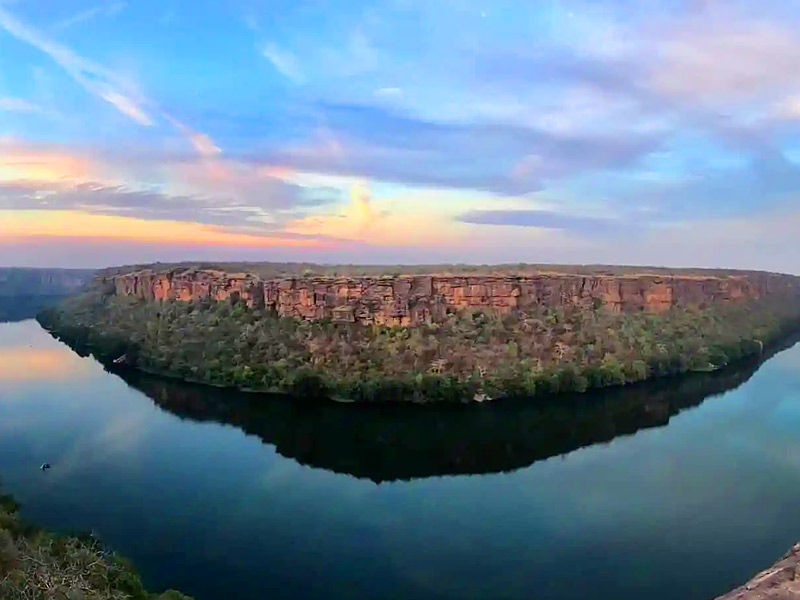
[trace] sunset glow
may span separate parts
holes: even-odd
[[[120,3],[107,12],[82,0],[67,0],[40,11],[38,3],[0,2],[0,46],[4,56],[0,93],[0,263],[48,266],[103,266],[152,259],[157,244],[171,249],[172,260],[213,256],[223,259],[274,257],[329,262],[591,262],[750,267],[794,272],[800,244],[794,232],[800,225],[800,125],[794,64],[800,57],[800,11],[751,3],[650,3],[646,8],[619,2],[500,2],[483,8],[447,3],[337,3],[318,7],[319,16],[295,3],[256,3],[170,8],[154,2]]]
[[[268,236],[236,233],[211,226],[188,222],[147,220],[129,217],[99,215],[75,211],[35,211],[0,211],[0,235],[23,240],[28,237],[49,237],[98,238],[112,240],[129,240],[170,244],[200,244],[268,247],[277,245],[304,246],[319,245],[318,241],[313,240],[273,238]]]

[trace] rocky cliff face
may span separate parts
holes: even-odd
[[[144,270],[103,277],[108,292],[151,300],[240,300],[248,305],[274,310],[278,315],[313,319],[330,318],[338,321],[385,325],[408,325],[442,320],[448,312],[461,309],[490,309],[505,313],[538,305],[551,306],[605,307],[615,312],[630,311],[662,312],[673,306],[695,305],[756,299],[772,295],[790,295],[800,300],[800,278],[766,273],[724,276],[604,275],[543,274],[528,276],[459,276],[447,275],[335,277],[300,277],[264,279],[249,273],[236,273],[207,269],[182,269],[162,271]]]

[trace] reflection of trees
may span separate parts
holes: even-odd
[[[309,402],[276,395],[247,394],[159,378],[132,371],[122,374],[128,383],[151,397],[160,407],[182,417],[197,420],[209,420],[235,425],[277,447],[278,452],[303,464],[370,479],[376,482],[443,475],[497,472],[529,466],[533,462],[650,427],[663,426],[680,410],[700,404],[706,398],[735,388],[750,378],[767,355],[760,361],[743,362],[719,372],[662,379],[645,384],[584,394],[470,405],[364,405]]]

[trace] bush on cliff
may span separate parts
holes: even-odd
[[[474,311],[449,315],[445,322],[409,327],[388,327],[283,318],[234,302],[149,302],[129,297],[86,293],[40,314],[40,322],[71,344],[107,362],[123,357],[126,363],[142,369],[211,384],[257,390],[286,391],[302,396],[332,396],[364,401],[461,401],[477,397],[526,396],[545,393],[578,392],[694,370],[713,370],[745,356],[760,353],[764,346],[800,324],[800,308],[779,299],[696,308],[674,308],[662,314],[612,313],[604,309],[538,308],[526,313],[504,315]]]
[[[148,593],[133,568],[116,554],[105,549],[95,540],[89,537],[78,538],[52,535],[24,523],[18,517],[18,506],[9,496],[0,496],[0,597],[4,600],[47,600],[52,599],[79,600],[192,600],[172,589],[160,595]]]

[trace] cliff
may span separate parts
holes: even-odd
[[[674,306],[704,306],[714,303],[729,303],[775,295],[789,295],[800,298],[800,278],[785,275],[753,272],[724,275],[668,275],[648,273],[619,275],[554,273],[524,275],[473,275],[321,276],[262,278],[252,273],[235,273],[214,269],[178,268],[166,270],[145,269],[101,276],[101,282],[108,292],[151,300],[241,300],[249,306],[264,307],[284,316],[386,325],[407,325],[442,321],[448,313],[462,309],[492,309],[504,314],[536,306],[560,307],[573,306],[588,308],[605,307],[614,312],[646,311],[660,314]]]

